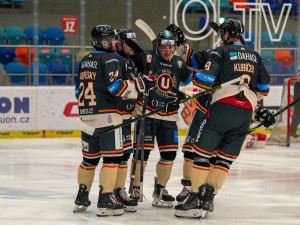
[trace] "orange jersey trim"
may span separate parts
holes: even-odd
[[[159,146],[159,149],[164,148],[174,148],[172,147],[178,148],[178,145],[166,145],[162,146]]]
[[[204,150],[198,147],[194,144],[193,143],[193,147],[197,150],[204,153],[211,155],[213,155],[213,154],[218,152],[219,151],[209,152]]]
[[[238,156],[231,155],[227,154],[224,152],[220,150],[218,150],[218,153],[222,153],[220,154],[230,157],[230,158],[234,158],[234,159],[238,157]]]
[[[117,113],[122,115],[124,114],[120,111],[116,109],[106,109],[104,110],[99,110],[98,112],[102,113],[111,112],[117,112]]]
[[[121,92],[117,92],[119,93],[115,96],[119,96],[122,92],[123,94],[124,89],[128,88],[127,87],[127,85],[126,81],[123,81],[123,88],[119,91]]]
[[[83,155],[92,156],[100,155],[102,153],[100,152],[92,154],[86,153],[83,151],[82,150]]]
[[[103,154],[112,153],[119,153],[123,152],[123,149],[119,150],[107,151],[99,151]]]

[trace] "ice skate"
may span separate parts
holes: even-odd
[[[137,211],[138,199],[139,198],[135,198],[133,199],[129,197],[128,197],[127,193],[125,189],[118,188],[114,190],[114,194],[116,199],[118,203],[122,204],[124,207],[124,211],[129,212],[135,212]]]
[[[175,215],[176,217],[189,218],[201,218],[200,203],[199,194],[194,192],[189,192],[186,197],[180,205],[179,203],[176,207],[175,205]]]
[[[204,191],[202,186],[198,189],[202,189],[202,197],[201,206],[202,210],[201,214],[201,218],[206,218],[209,212],[212,212],[214,209],[214,204],[213,202],[215,194],[213,194],[214,192],[214,187],[210,186],[211,185],[206,184]],[[201,192],[201,190],[200,190],[200,194]]]
[[[97,216],[101,217],[104,216],[112,216],[110,215],[116,216],[124,214],[124,212],[123,205],[119,204],[116,200],[113,194],[114,193],[102,193],[102,189],[100,186],[100,189],[98,201],[97,205],[98,209]]]
[[[73,212],[83,212],[87,210],[88,206],[92,205],[89,199],[89,191],[85,191],[87,190],[87,186],[83,184],[80,184],[79,187],[78,193],[75,202],[75,206],[73,210]]]
[[[179,204],[180,203],[184,201],[184,200],[187,196],[190,191],[191,193],[191,181],[188,179],[181,179],[181,183],[183,186],[182,190],[181,191],[176,197],[176,202],[177,200]]]
[[[139,200],[140,192],[140,187],[138,186],[133,186],[132,193],[131,193],[129,198],[132,199],[139,201],[137,200]]]
[[[166,191],[165,187],[159,184],[157,184],[157,178],[155,178],[155,182],[154,189],[152,197],[153,197],[152,206],[158,207],[162,207],[169,208],[173,207],[173,203],[175,200],[175,198],[173,196],[169,195],[167,189]]]

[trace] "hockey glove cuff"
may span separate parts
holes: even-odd
[[[134,79],[135,86],[138,92],[142,93],[155,87],[156,82],[156,78],[155,76],[141,75]]]
[[[259,107],[256,111],[255,119],[258,121],[262,121],[264,126],[267,128],[271,126],[272,125],[274,125],[276,120],[274,116],[271,112],[267,110],[262,108],[263,107]]]
[[[178,27],[178,26],[174,24],[171,24],[167,26],[166,30],[170,30],[174,35],[176,40],[177,46],[182,45],[186,43],[186,39],[184,34],[180,27]]]

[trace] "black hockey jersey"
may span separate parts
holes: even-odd
[[[122,58],[118,54],[110,53],[103,51],[93,51],[82,59],[80,64],[75,92],[78,100],[79,113],[81,120],[90,126],[95,127],[104,127],[112,125],[117,125],[123,121],[123,109],[122,98],[125,97],[137,98],[137,91],[133,81],[125,80],[123,76],[125,72],[125,65],[122,61]]]
[[[146,53],[146,62],[151,64],[151,73],[157,78],[156,82],[156,86],[155,90],[150,91],[148,101],[147,107],[147,111],[154,111],[165,106],[165,102],[168,95],[167,93],[174,87],[178,90],[180,82],[184,82],[189,79],[191,72],[187,67],[185,62],[181,57],[173,55],[171,59],[167,61],[162,58],[157,51],[151,56]],[[164,112],[160,112],[149,117],[163,120],[176,121],[180,120],[179,119],[178,114],[178,110],[168,113],[168,115]],[[142,101],[137,101],[138,104],[137,109],[137,114],[141,115],[142,107]]]
[[[208,89],[212,84],[217,85],[227,82],[238,77],[242,77],[241,85],[232,85],[218,89],[213,95],[212,103],[228,96],[234,96],[242,92],[244,97],[246,97],[250,102],[253,108],[257,105],[257,100],[261,99],[268,94],[270,87],[270,78],[268,73],[259,54],[256,52],[241,44],[230,44],[225,46],[219,47],[211,51],[209,55],[208,60],[205,65],[205,69],[198,72],[195,77],[194,84],[204,89]]]

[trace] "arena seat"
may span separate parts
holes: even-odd
[[[263,32],[261,35],[261,43],[262,47],[277,47],[279,46],[279,42],[275,42],[271,41],[270,37],[268,32]],[[277,38],[275,34],[276,33],[271,32],[271,34],[273,38]]]
[[[270,50],[262,50],[261,52],[261,56],[265,65],[268,66],[273,66],[275,64],[276,60],[275,56],[274,55],[274,51]]]
[[[55,61],[49,64],[48,67],[48,72],[51,74],[67,74],[67,70],[66,66],[57,60],[55,60]],[[66,84],[66,76],[52,76],[51,79],[51,84],[57,85]]]
[[[279,11],[281,10],[282,6],[280,5],[278,0],[266,0],[263,2],[268,3],[269,3],[272,10]],[[263,7],[266,8],[268,7]]]
[[[53,62],[56,57],[56,54],[54,49],[52,48],[40,48],[39,51],[39,56],[40,62],[45,64],[48,65]]]
[[[27,48],[16,48],[16,57],[19,57],[20,58],[20,62],[26,65],[30,64],[29,63],[29,57],[28,52],[29,54],[29,49]],[[30,61],[33,62],[34,54],[34,50],[32,47],[30,50]],[[27,45],[23,45],[21,46],[25,46]]]
[[[231,3],[227,0],[220,0],[220,7],[223,9],[232,9],[233,7]]]
[[[7,65],[9,62],[13,62],[15,57],[16,57],[15,50],[15,48],[0,48],[0,63],[5,64],[3,65]]]
[[[76,62],[74,64],[74,73],[77,74],[79,69],[79,64],[80,63]],[[68,65],[68,73],[70,73],[71,75],[72,71],[72,63]]]
[[[63,64],[68,65],[71,63],[72,63],[72,49],[64,48],[57,48],[56,50],[56,54],[57,56]]]
[[[28,27],[27,27],[25,31],[25,38],[27,43],[31,45],[35,44],[34,43],[33,39],[34,35],[34,27],[32,26]],[[39,45],[43,45],[45,41],[45,37],[44,32],[42,28],[38,27],[38,35],[39,39],[38,43]]]
[[[245,0],[232,0],[232,5],[234,8],[234,4],[239,2],[244,3],[247,1]],[[250,9],[250,6],[246,5],[240,5],[235,7],[240,8]]]
[[[290,48],[295,47],[295,41],[292,34],[288,32],[283,32],[282,39],[281,37],[280,45],[281,47],[285,47]]]
[[[4,32],[4,30],[1,26],[0,28],[0,45],[1,45],[5,44],[6,36]]]
[[[296,11],[297,9],[297,4],[295,0],[282,0],[282,4],[287,3],[291,3],[292,5],[292,6],[291,10]]]
[[[287,67],[288,68],[290,67],[294,60],[294,59],[289,50],[275,50],[274,53],[276,60],[278,63],[283,65]]]
[[[245,41],[245,45],[251,49],[254,50],[254,42],[255,36],[254,32],[251,32],[251,36],[250,41]],[[249,36],[249,32],[245,32],[245,36],[244,34],[245,39],[247,38],[248,40]]]
[[[53,45],[63,45],[65,38],[64,34],[61,28],[57,27],[48,27],[45,31],[45,38],[47,42],[48,40],[48,44]]]
[[[11,62],[6,65],[6,73],[9,74],[27,74],[26,68],[24,64],[17,62]],[[9,77],[12,84],[26,84],[26,80],[25,77],[27,76],[21,76],[13,75]]]
[[[272,74],[289,74],[289,71],[287,67],[281,64],[274,64],[272,67]]]
[[[38,73],[41,74],[45,74],[47,73],[47,69],[46,65],[42,63],[38,63]],[[37,64],[35,63],[31,63],[30,66],[30,72],[32,76],[31,77],[31,84],[33,84],[33,80],[34,66]],[[46,83],[46,76],[39,76],[39,85],[45,85]]]
[[[8,41],[9,44],[14,45],[24,44],[25,38],[24,32],[23,28],[22,28],[18,26],[8,26],[6,29],[6,34]]]

